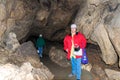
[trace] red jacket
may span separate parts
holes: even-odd
[[[86,39],[83,34],[82,34],[79,32],[77,32],[73,37],[74,41],[74,45],[79,45],[81,49],[82,48],[85,48],[86,46]],[[66,35],[64,39],[64,49],[65,51],[68,50],[67,55],[67,59],[70,59],[71,49],[72,45],[72,41],[70,40],[72,40],[72,36],[70,35]],[[76,56],[76,58],[81,58],[81,56]]]

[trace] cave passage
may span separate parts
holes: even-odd
[[[63,40],[65,35],[69,33],[70,33],[70,25],[72,24],[76,24],[77,26],[77,31],[79,31],[84,34],[87,39],[88,39],[86,48],[88,59],[89,62],[93,69],[94,73],[91,70],[90,75],[89,72],[82,72],[82,80],[96,80],[99,76],[101,79],[101,75],[99,75],[99,71],[103,70],[103,75],[103,76],[108,77],[108,75],[104,75],[105,74],[105,69],[118,70],[120,71],[120,47],[119,42],[120,37],[118,36],[120,31],[119,27],[120,23],[119,21],[120,19],[120,15],[119,11],[120,7],[120,0],[95,0],[97,1],[91,0],[0,0],[0,49],[1,53],[0,55],[1,57],[0,62],[2,63],[6,63],[8,62],[13,63],[17,65],[21,65],[22,63],[27,61],[33,63],[34,66],[40,68],[41,64],[39,65],[37,64],[41,62],[45,64],[55,76],[54,80],[75,80],[73,79],[68,79],[68,74],[69,74],[71,70],[71,65],[66,65],[70,67],[63,68],[63,64],[64,66],[67,62],[67,59],[65,57],[66,55],[63,49]],[[43,34],[43,38],[45,39],[45,46],[43,50],[43,56],[42,58],[37,55],[37,51],[36,42],[39,36],[39,34]],[[97,75],[96,79],[90,79],[92,78],[91,74],[96,74],[98,74]],[[102,69],[98,71],[98,68],[102,68]],[[89,79],[85,79],[88,77],[89,76]],[[61,56],[63,58],[60,60]],[[11,53],[15,53],[14,55]],[[52,58],[50,57],[54,57],[54,59]],[[28,42],[31,41],[30,43]],[[98,66],[97,68],[95,67]]]
[[[45,66],[46,65],[54,75],[55,75],[54,80],[59,80],[57,79],[61,80],[65,79],[66,80],[74,80],[75,78],[74,77],[69,79],[68,76],[68,75],[71,71],[71,67],[70,66],[65,68],[63,67],[61,67],[57,64],[52,61],[49,56],[49,52],[52,45],[60,46],[64,45],[60,42],[54,41],[50,41],[45,39],[46,45],[46,47],[43,52],[43,56],[44,57],[40,58],[40,62],[41,60]],[[92,64],[98,64],[102,65],[103,63],[101,60],[100,56],[99,58],[99,53],[101,53],[99,46],[88,43],[86,47],[87,51],[87,54],[89,58],[89,62]],[[27,42],[28,41],[32,41],[34,44],[35,46],[36,41],[38,37],[39,36],[34,36],[32,35],[28,37],[26,41]],[[86,74],[91,80],[93,78],[91,73],[90,73],[86,71],[82,70],[82,73],[85,74],[81,76],[84,78],[85,76]],[[37,48],[36,49],[37,51]]]

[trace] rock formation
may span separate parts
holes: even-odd
[[[66,67],[70,66],[70,64],[68,60],[66,58],[66,53],[62,50],[58,48],[53,46],[54,47],[51,47],[49,54],[50,59],[54,62],[62,67]]]
[[[84,35],[85,33],[85,35],[88,40],[88,42],[96,44],[97,43],[99,45],[102,52],[102,54],[101,56],[104,62],[107,64],[113,65],[114,64],[118,61],[118,59],[117,54],[118,56],[120,52],[118,51],[120,50],[119,47],[120,47],[119,44],[120,43],[119,40],[119,35],[118,37],[119,32],[118,31],[120,30],[119,25],[120,23],[117,21],[120,19],[119,14],[120,11],[119,2],[118,0],[113,0],[115,1],[111,0],[110,1],[108,0],[87,0],[86,5],[85,4],[81,10],[80,9],[76,17],[75,22],[78,26],[79,27],[79,31],[81,31]]]
[[[49,72],[49,70],[44,68],[44,67],[40,69],[38,68],[34,68],[29,62],[25,62],[27,63],[21,64],[23,65],[19,67],[15,65],[8,63],[10,64],[0,65],[0,80],[52,80],[54,76]]]
[[[76,23],[78,27],[78,31],[82,32],[86,37],[88,42],[89,43],[99,45],[100,48],[102,53],[101,56],[102,59],[106,64],[113,65],[118,62],[120,67],[120,35],[119,37],[120,31],[120,26],[119,28],[120,22],[120,0],[0,0],[0,63],[3,64],[13,61],[13,63],[17,65],[18,65],[20,62],[22,66],[22,63],[27,60],[32,60],[30,61],[33,66],[39,67],[35,65],[38,63],[39,58],[35,59],[37,55],[34,47],[32,43],[29,43],[32,45],[24,44],[26,40],[30,35],[37,36],[41,33],[46,40],[53,41],[57,41],[62,42],[64,37],[69,31],[69,27],[71,23]],[[34,59],[25,52],[31,49],[34,49],[33,51],[30,51],[30,55],[34,55]],[[59,56],[58,55],[52,56],[51,55],[53,54],[50,54],[51,58],[54,59]],[[60,56],[64,57],[65,56],[61,54],[65,52],[60,51],[61,55]],[[24,59],[18,59],[23,56],[24,53],[26,55],[22,58]],[[54,52],[50,52],[55,54],[57,49],[53,51]],[[31,46],[33,48],[31,48],[27,46]],[[36,54],[36,55],[32,54],[32,52]]]

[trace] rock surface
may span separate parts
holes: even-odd
[[[32,66],[40,68],[38,67],[42,67],[41,66],[40,62],[41,64],[39,57],[37,53],[37,51],[34,46],[34,44],[30,41],[27,42],[22,44],[21,45],[17,50],[16,53],[15,53],[9,56],[11,57],[10,60],[12,62],[13,62],[18,65],[22,65],[19,63],[23,63],[27,61],[31,63]],[[14,60],[15,60],[15,61],[14,62]]]
[[[25,62],[27,63],[21,64],[23,65],[19,67],[15,65],[9,63],[4,65],[0,65],[0,80],[52,80],[54,76],[52,75],[54,74],[50,73],[48,69],[42,68],[34,68],[29,62]]]
[[[119,43],[119,29],[120,31],[119,23],[120,15],[119,17],[120,5],[119,7],[120,1],[118,0],[74,0],[65,0],[61,1],[57,0],[53,1],[45,0],[19,0],[15,0],[9,1],[11,0],[4,0],[6,1],[1,0],[0,7],[0,26],[1,24],[0,31],[1,29],[0,36],[0,41],[4,43],[4,42],[7,38],[7,36],[11,31],[15,33],[18,40],[18,41],[23,42],[30,36],[28,35],[36,35],[43,34],[44,38],[53,41],[61,41],[69,30],[69,24],[75,22],[78,26],[78,31],[80,31],[85,35],[88,40],[88,42],[99,45],[102,52],[101,56],[104,62],[111,65],[115,64],[119,58],[118,56],[120,55]],[[119,64],[120,66],[120,61]]]
[[[54,47],[51,47],[49,54],[50,59],[57,64],[62,67],[66,67],[70,66],[69,60],[68,62],[66,58],[66,53],[62,50],[58,48],[53,46]]]
[[[105,69],[105,71],[109,79],[110,80],[120,80],[120,75],[119,77],[120,73],[119,71],[117,71],[109,69]]]
[[[82,9],[79,10],[77,15],[75,19],[75,22],[78,26],[79,31],[80,31],[85,35],[88,40],[88,42],[96,44],[97,43],[99,45],[102,52],[102,54],[101,56],[103,60],[106,64],[108,64],[112,65],[116,63],[118,59],[117,56],[118,54],[119,56],[119,50],[118,46],[119,42],[119,35],[118,37],[119,32],[118,32],[120,28],[118,25],[119,25],[119,21],[118,23],[120,17],[119,16],[120,8],[119,4],[120,4],[118,0],[87,0],[87,1],[82,8]],[[118,41],[115,41],[116,40]]]
[[[16,50],[20,45],[20,44],[17,39],[16,36],[16,34],[12,32],[10,32],[5,42],[6,42],[6,50],[7,48],[10,53],[17,51]]]
[[[102,59],[106,64],[113,65],[118,62],[120,67],[120,35],[119,37],[120,31],[120,4],[120,0],[0,0],[0,58],[0,63],[4,64],[11,61],[12,62],[20,66],[19,64],[29,60],[33,66],[40,67],[40,65],[36,65],[39,63],[39,58],[33,45],[23,44],[21,45],[19,44],[25,42],[27,38],[31,35],[33,35],[37,36],[41,33],[45,39],[52,41],[59,41],[59,42],[63,41],[64,36],[69,32],[69,27],[71,23],[76,23],[78,27],[78,31],[82,32],[85,36],[87,39],[88,43],[99,45],[99,46],[101,50],[102,54],[100,55]],[[63,59],[65,59],[65,55],[63,51],[58,49],[51,49],[54,50],[50,52],[50,56],[52,60],[63,65],[67,63],[68,62]],[[10,34],[13,33],[13,36],[11,40]],[[34,50],[29,52],[30,48],[32,50]],[[63,63],[61,62],[59,61],[63,61]],[[31,46],[32,48],[28,47]]]

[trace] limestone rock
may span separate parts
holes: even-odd
[[[4,35],[6,28],[7,30],[5,22],[1,22],[0,20],[0,42],[2,42],[2,39]]]
[[[105,69],[105,71],[109,79],[110,80],[120,80],[120,75],[119,77],[120,73],[119,71],[117,71],[109,69]]]
[[[112,65],[116,63],[118,59],[117,60],[117,55],[119,55],[119,49],[117,45],[119,44],[119,37],[117,37],[113,41],[113,39],[115,35],[117,36],[117,33],[119,31],[119,27],[115,27],[119,25],[119,13],[120,9],[118,0],[109,0],[111,1],[106,0],[102,1],[104,0],[87,0],[87,1],[82,8],[82,9],[79,10],[75,20],[75,22],[78,26],[78,30],[82,32],[86,37],[90,43],[97,44],[99,45],[102,52],[102,55],[101,56],[103,60],[106,64],[108,64]],[[114,30],[113,28],[114,26]],[[115,29],[115,33],[114,31]],[[115,49],[114,47],[115,45]],[[117,32],[116,31],[117,29]],[[115,41],[116,40],[118,41]]]
[[[16,37],[16,34],[12,32],[10,32],[6,41],[6,47],[9,51],[10,52],[14,52],[20,45]]]
[[[36,17],[37,15],[36,19],[38,20],[38,24],[40,24],[40,23],[44,25],[46,25],[47,21],[47,19],[49,15],[50,12],[46,10],[41,10],[37,12]],[[42,27],[43,27],[43,26],[42,25]]]
[[[33,43],[29,41],[28,42],[21,44],[21,45],[14,54],[10,56],[10,61],[15,64],[20,65],[24,62],[28,61],[33,65],[31,66],[37,67],[41,67],[40,60],[36,50]],[[15,60],[15,61],[14,62],[14,60]]]
[[[0,43],[8,41],[7,46],[10,50],[12,47],[13,51],[16,49],[14,45],[9,45],[9,42],[6,37],[8,36],[10,32],[12,32],[16,34],[16,40],[20,41],[21,43],[25,41],[30,35],[39,35],[39,33],[43,34],[44,38],[51,41],[62,41],[68,30],[71,23],[76,23],[78,26],[78,31],[82,32],[86,37],[89,43],[95,44],[99,45],[102,52],[101,56],[103,60],[106,64],[108,64],[112,65],[117,62],[117,61],[119,57],[119,66],[120,64],[120,48],[119,43],[120,45],[120,39],[119,35],[120,29],[119,27],[120,23],[119,24],[120,18],[120,0],[0,0]],[[21,59],[21,60],[25,61],[22,59]]]
[[[25,15],[24,2],[18,0],[18,1],[15,2],[17,3],[15,9],[12,11],[11,12],[10,17],[16,20],[22,19]],[[13,3],[13,5],[14,5],[14,4]]]
[[[0,64],[4,64],[8,63],[9,59],[9,52],[5,49],[1,47],[0,48]]]
[[[107,32],[103,24],[102,23],[98,25],[98,27],[93,31],[95,31],[94,35],[96,36],[97,40],[98,43],[101,49],[102,53],[102,57],[106,64],[108,64],[112,65],[117,62],[117,55],[110,40]],[[99,33],[98,31],[99,29]]]
[[[4,5],[0,3],[0,22],[6,18],[6,13],[5,6]]]
[[[95,77],[97,77],[97,75],[100,79],[101,80],[109,80],[105,73],[105,72],[101,67],[97,65],[93,65],[93,66],[92,70],[91,70]]]
[[[120,65],[120,44],[119,46],[120,42],[119,39],[120,41],[120,35],[119,37],[120,31],[120,25],[119,27],[120,23],[119,22],[120,18],[120,14],[119,11],[120,13],[119,9],[120,11],[120,6],[119,6],[117,11],[113,14],[112,13],[113,17],[113,18],[107,26],[106,24],[106,29],[109,35],[109,37],[112,43],[113,44],[116,51],[119,57],[119,67]]]
[[[66,67],[70,66],[69,60],[68,62],[66,58],[66,53],[62,50],[58,48],[54,47],[51,47],[49,54],[50,59],[57,64],[62,67]]]
[[[85,70],[90,72],[92,68],[92,66],[90,63],[86,64],[84,65],[83,63],[81,68]]]
[[[41,68],[35,68],[28,62],[24,63],[21,67],[15,66],[17,65],[9,64],[9,63],[4,65],[0,65],[0,80],[52,80],[54,76],[53,75],[49,70]]]

